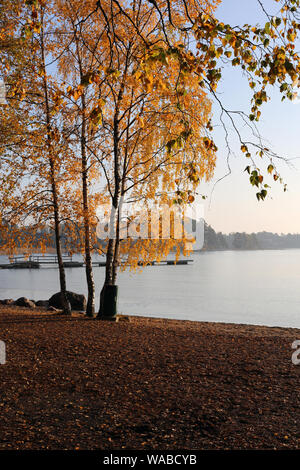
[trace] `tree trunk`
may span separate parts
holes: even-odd
[[[59,213],[57,193],[57,189],[55,179],[55,175],[54,164],[53,159],[50,160],[51,176],[51,183],[53,199],[53,203],[55,226],[55,231],[56,249],[59,271],[61,297],[63,308],[64,313],[71,316],[71,311],[69,302],[67,298],[66,278],[62,255],[61,244],[61,239],[59,221]]]
[[[116,278],[114,276],[114,258],[116,239],[109,239],[106,257],[105,278],[104,284],[101,291],[100,296],[100,306],[98,316],[98,318],[102,318],[105,316],[113,316],[112,312],[114,309],[113,307],[111,312],[105,311],[104,306],[105,297],[107,289],[107,286],[115,286],[115,282]]]
[[[61,243],[60,224],[58,195],[56,179],[55,163],[54,160],[51,138],[51,122],[47,79],[45,63],[45,54],[43,36],[43,29],[42,27],[41,36],[41,49],[43,73],[43,81],[45,101],[45,112],[47,128],[47,145],[50,173],[50,180],[53,206],[56,248],[59,272],[60,287],[63,310],[65,314],[71,315],[71,309],[67,298],[66,279],[62,256]]]
[[[82,125],[81,144],[82,178],[82,193],[83,203],[84,225],[85,249],[85,263],[86,275],[88,290],[88,298],[86,314],[90,317],[93,317],[95,312],[94,301],[95,303],[95,289],[92,265],[92,261],[90,241],[90,223],[88,199],[88,171],[87,167],[86,144],[86,132],[85,109],[85,97],[83,93],[82,98]]]
[[[82,115],[81,130],[81,159],[82,181],[82,199],[83,207],[84,229],[85,255],[85,267],[88,290],[88,297],[86,315],[90,317],[93,317],[95,313],[95,288],[93,272],[90,239],[90,221],[88,197],[88,163],[86,149],[86,97],[84,92],[81,96]],[[77,34],[75,35],[77,55],[81,82],[83,78],[83,74],[82,61],[78,44]]]
[[[110,223],[113,229],[114,234],[116,238],[109,239],[106,257],[106,263],[105,280],[100,296],[100,307],[98,317],[102,318],[104,316],[114,316],[114,312],[116,311],[116,306],[113,302],[111,305],[111,311],[104,310],[104,302],[107,291],[107,286],[116,286],[116,275],[117,271],[116,266],[116,252],[119,253],[119,214],[120,192],[120,186],[116,183],[115,194],[113,204],[113,212]]]
[[[87,191],[86,176],[86,172],[83,172],[82,176],[83,188],[83,192],[84,218],[84,223],[85,245],[85,265],[86,275],[88,290],[88,297],[86,315],[93,318],[95,312],[95,308],[94,304],[95,300],[95,289],[93,272],[92,265],[92,259],[90,245],[90,229],[88,212]]]
[[[127,73],[129,50],[128,51],[122,82],[117,97],[114,118],[113,134],[114,138],[114,180],[115,184],[113,200],[112,201],[113,217],[111,217],[111,223],[113,227],[115,238],[109,240],[106,261],[106,272],[105,281],[100,296],[100,307],[98,317],[114,315],[115,310],[116,312],[117,290],[116,282],[119,247],[119,209],[122,190],[121,164],[120,151],[120,147],[119,143],[120,139],[119,128],[119,118],[120,104],[123,98],[124,89],[127,78]],[[106,294],[109,296],[108,302],[106,304],[106,311],[104,311],[104,305]],[[115,292],[115,296],[111,295],[111,291]],[[107,289],[112,286],[116,289]]]
[[[117,221],[117,230],[115,244],[114,254],[112,270],[112,284],[115,285],[116,285],[117,276],[119,264],[119,255],[120,241],[119,224],[120,218],[119,220],[120,214]]]
[[[119,239],[119,209],[121,188],[120,187],[120,178],[119,173],[120,169],[119,158],[117,117],[115,117],[115,191],[113,201],[112,214],[110,222],[115,238],[113,239],[109,239],[106,260],[106,268],[105,281],[100,296],[100,307],[98,317],[102,318],[103,316],[108,317],[115,315],[116,307],[115,303],[117,298],[109,295],[112,300],[107,302],[107,306],[104,312],[104,305],[105,297],[108,291],[107,286],[116,286],[116,277],[115,260],[116,246],[118,249]]]

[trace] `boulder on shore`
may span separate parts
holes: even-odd
[[[14,300],[12,299],[3,299],[5,300],[0,300],[0,304],[3,305],[12,305],[14,304]]]
[[[67,292],[67,299],[70,303],[71,307],[72,310],[79,311],[85,311],[86,309],[87,304],[86,299],[84,295],[78,294],[68,291]],[[61,292],[59,292],[55,294],[49,299],[49,306],[52,306],[58,309],[63,309],[62,299],[61,296]]]
[[[48,308],[49,304],[49,301],[47,300],[37,300],[39,301],[35,302],[36,306],[39,307]]]
[[[15,305],[20,307],[33,308],[31,309],[35,308],[35,304],[32,300],[28,300],[30,299],[23,297],[21,297],[15,301]]]

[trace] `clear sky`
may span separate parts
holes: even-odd
[[[212,193],[213,184],[216,180],[226,174],[227,170],[226,160],[227,156],[224,137],[221,127],[216,129],[215,138],[218,148],[218,159],[215,177],[211,183],[201,185],[200,192],[208,195],[205,211],[205,220],[218,231],[228,232],[237,231],[255,232],[264,230],[281,233],[300,233],[300,147],[299,143],[300,131],[300,103],[287,101],[281,102],[281,94],[275,90],[270,93],[272,100],[262,107],[262,117],[259,126],[259,130],[266,142],[266,146],[273,149],[277,154],[292,160],[293,168],[282,162],[275,164],[284,180],[288,185],[288,191],[284,193],[283,188],[278,182],[274,183],[271,178],[266,182],[272,185],[269,197],[263,202],[258,202],[256,198],[256,192],[249,182],[249,175],[243,171],[249,162],[241,153],[239,144],[233,133],[230,134],[231,147],[237,155],[231,157],[230,164],[232,173],[216,185]],[[250,105],[251,92],[246,78],[242,77],[241,70],[227,67],[224,71],[223,79],[219,91],[223,102],[231,109],[249,111]],[[257,0],[223,0],[217,12],[217,17],[223,21],[234,25],[248,23],[259,23],[264,25],[267,21],[258,4]],[[263,0],[268,10],[275,14],[278,9],[278,4],[273,0]],[[219,108],[214,107],[214,114],[213,123],[218,125]],[[266,175],[267,161],[261,161],[260,167]]]

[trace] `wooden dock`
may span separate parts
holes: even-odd
[[[58,265],[58,260],[56,255],[29,255],[31,256],[24,255],[19,256],[15,256],[9,258],[10,263],[0,265],[0,268],[5,269],[39,269],[43,265]],[[63,255],[63,263],[65,267],[80,267],[84,266],[84,262],[74,261],[72,259],[72,255]]]
[[[57,255],[24,255],[22,256],[15,256],[9,258],[10,263],[4,264],[0,264],[0,269],[39,269],[42,265],[54,266],[58,265]],[[159,266],[182,265],[187,265],[194,261],[191,259],[187,259],[185,260],[166,260],[158,262],[154,261],[148,264],[147,266]],[[65,268],[73,268],[84,267],[85,265],[84,261],[73,261],[72,255],[63,255],[63,264]],[[95,267],[105,267],[107,262],[103,261],[95,261],[91,264]],[[143,262],[139,262],[138,265],[143,266]],[[120,266],[125,263],[120,262]]]

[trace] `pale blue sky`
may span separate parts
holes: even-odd
[[[271,178],[267,182],[272,184],[271,195],[263,202],[258,202],[255,195],[256,191],[250,184],[247,175],[244,171],[249,162],[240,152],[238,142],[232,132],[230,141],[232,148],[236,153],[236,157],[232,156],[230,162],[232,174],[217,184],[211,197],[211,192],[214,182],[226,173],[226,151],[223,132],[219,128],[215,135],[216,142],[219,148],[217,168],[214,180],[208,185],[202,185],[201,191],[209,196],[205,211],[205,219],[216,229],[227,233],[233,231],[268,231],[288,233],[300,232],[300,147],[299,143],[300,125],[300,104],[285,101],[281,103],[281,94],[275,90],[271,93],[272,101],[262,107],[262,117],[259,127],[261,135],[265,138],[267,146],[286,158],[294,158],[293,163],[296,168],[291,168],[284,163],[276,164],[289,188],[285,194],[282,187],[279,183],[273,183]],[[226,68],[224,72],[223,80],[219,90],[222,100],[229,108],[249,111],[249,106],[251,94],[247,79],[242,77],[240,69]],[[219,19],[230,24],[259,23],[263,24],[267,21],[260,9],[257,0],[223,0],[218,10],[217,15]],[[268,10],[274,14],[278,9],[278,4],[273,0],[263,0]],[[214,107],[214,123],[218,124],[218,109]],[[260,165],[261,169],[265,170],[267,166],[267,161],[262,161]]]

